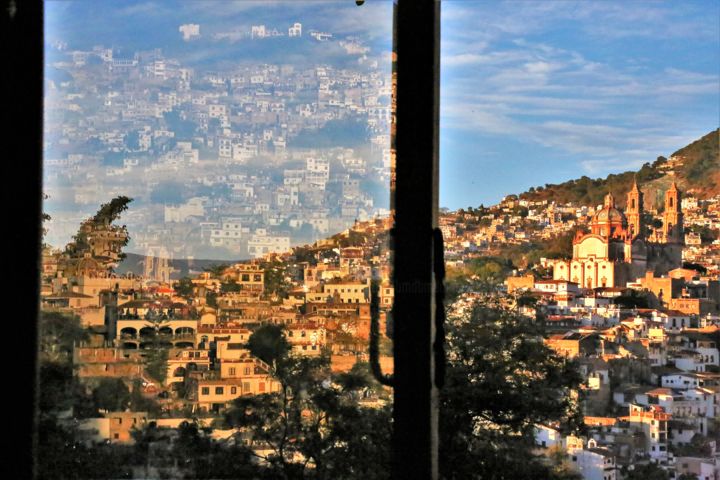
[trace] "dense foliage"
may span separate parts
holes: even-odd
[[[578,397],[571,393],[580,387],[582,379],[574,363],[558,355],[543,343],[541,326],[489,296],[467,315],[450,317],[447,327],[448,362],[445,387],[441,390],[440,423],[440,447],[441,473],[446,479],[566,478],[544,458],[533,454],[534,441],[533,430],[536,424],[557,424],[562,431],[571,432],[581,428],[582,420]]]
[[[178,296],[188,299],[192,298],[193,294],[193,284],[191,279],[187,276],[182,278],[177,282],[173,284],[173,288]]]
[[[390,449],[391,415],[389,406],[365,407],[357,401],[370,391],[383,392],[369,374],[367,365],[359,365],[350,372],[332,376],[328,357],[307,358],[283,355],[275,360],[274,374],[280,385],[280,392],[237,398],[226,416],[227,425],[239,428],[258,450],[251,453],[260,459],[269,478],[298,479],[388,479],[390,470]]]
[[[128,209],[128,205],[133,199],[126,196],[119,196],[114,198],[109,202],[102,205],[93,218],[94,222],[99,225],[107,225],[118,219],[120,217],[121,213]]]
[[[254,356],[262,360],[268,364],[272,365],[281,359],[285,358],[290,350],[290,346],[285,337],[282,328],[276,325],[269,324],[260,327],[252,333],[248,340],[247,347]]]
[[[720,129],[717,129],[685,147],[673,153],[673,155],[684,158],[683,171],[683,176],[688,182],[692,183],[694,187],[701,190],[706,189],[716,193],[720,193],[718,185],[720,182]]]

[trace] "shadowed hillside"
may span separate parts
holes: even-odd
[[[531,189],[521,194],[520,198],[530,200],[553,200],[559,203],[571,202],[590,205],[601,204],[604,196],[608,191],[613,193],[621,206],[635,178],[645,194],[646,208],[653,209],[672,181],[676,181],[680,189],[700,198],[708,198],[720,193],[720,129],[718,129],[673,153],[669,158],[659,157],[652,163],[646,163],[637,171],[628,171],[617,174],[611,174],[603,179],[592,179],[586,176],[559,184],[549,184]]]
[[[171,275],[171,279],[178,279],[189,274],[191,270],[195,272],[199,272],[214,265],[239,263],[240,261],[206,260],[208,259],[171,259],[169,262],[174,271]],[[133,253],[127,253],[125,259],[114,269],[115,273],[123,275],[131,272],[136,275],[142,275],[144,271],[144,263],[146,256]]]

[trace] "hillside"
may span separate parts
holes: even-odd
[[[646,163],[637,171],[628,171],[617,174],[611,174],[603,179],[592,179],[586,176],[558,184],[549,184],[531,189],[519,195],[520,198],[530,200],[553,200],[559,203],[571,202],[589,205],[601,204],[604,196],[609,191],[613,193],[620,206],[623,206],[625,195],[631,188],[635,178],[645,194],[646,208],[651,209],[660,203],[664,192],[674,179],[677,183],[680,189],[700,198],[708,198],[720,193],[720,128],[673,153],[669,158],[659,157],[652,163]]]
[[[713,131],[692,143],[674,152],[669,158],[659,157],[652,163],[646,163],[638,170],[609,175],[603,179],[592,179],[586,176],[558,184],[550,184],[532,189],[519,195],[520,198],[530,200],[552,200],[559,203],[571,202],[588,205],[599,205],[608,191],[613,193],[619,206],[624,207],[625,196],[636,178],[645,195],[645,207],[652,210],[657,205],[661,206],[664,193],[674,179],[681,190],[701,198],[706,198],[720,194],[720,129]],[[201,271],[205,268],[222,263],[231,264],[236,262],[229,261],[189,259],[174,259],[169,262],[175,270],[170,278],[178,279],[192,271]],[[120,274],[131,272],[140,276],[143,272],[145,256],[129,253],[114,271]],[[516,252],[496,252],[501,256],[526,255],[528,250],[534,250],[550,257],[560,251],[567,251],[569,247],[558,248],[554,240],[545,245],[534,245],[530,247],[515,248]],[[350,236],[341,246],[347,246],[360,240]],[[305,247],[295,247],[295,254],[300,255]],[[557,240],[563,244],[569,241],[569,237]],[[341,234],[331,237],[336,241],[340,241]]]
[[[171,275],[171,279],[178,279],[189,274],[191,270],[197,272],[214,265],[238,263],[234,261],[208,260],[204,259],[171,259],[170,264],[175,271]],[[146,256],[133,253],[127,253],[123,261],[118,264],[117,268],[114,269],[115,273],[123,275],[131,272],[135,275],[142,275],[144,271],[144,263]]]
[[[701,192],[703,197],[720,194],[720,128],[672,154],[671,158],[678,158],[682,163],[679,172],[680,178],[684,179],[688,186]]]

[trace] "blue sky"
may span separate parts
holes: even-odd
[[[497,202],[504,194],[521,192],[532,186],[558,182],[585,175],[593,178],[631,169],[670,153],[718,127],[720,112],[720,1],[659,2],[655,1],[524,1],[502,2],[442,0],[441,87],[441,205],[456,208]]]
[[[631,169],[670,153],[718,127],[720,114],[720,3],[715,0],[672,2],[646,1],[498,1],[442,0],[441,123],[441,206],[455,208],[495,203],[504,195],[547,183],[556,183],[583,175],[594,177]],[[73,50],[103,44],[128,50],[159,47],[187,62],[233,61],[237,52],[250,55],[246,45],[234,39],[235,32],[261,22],[282,29],[299,20],[306,27],[365,37],[379,57],[387,62],[390,42],[391,1],[369,0],[360,8],[351,0],[261,1],[101,2],[89,1],[46,1],[46,41],[65,40]],[[184,43],[177,29],[184,23],[200,23],[202,39]],[[310,53],[317,60],[338,58],[323,44]],[[308,52],[295,52],[301,62]],[[273,58],[291,53],[274,51]]]
[[[46,43],[61,40],[67,42],[70,49],[90,48],[94,45],[102,44],[107,47],[121,48],[131,54],[138,49],[162,48],[166,54],[176,57],[189,64],[224,59],[230,54],[232,59],[241,61],[247,58],[247,49],[254,46],[238,37],[240,32],[249,31],[251,25],[263,24],[287,33],[287,28],[295,22],[301,22],[305,31],[313,29],[332,32],[339,38],[349,35],[361,36],[366,43],[378,49],[390,50],[392,4],[389,0],[376,1],[358,8],[352,0],[290,0],[283,1],[261,0],[177,0],[102,2],[94,0],[48,0],[45,5]],[[181,24],[200,24],[201,38],[185,43],[177,29]],[[314,58],[321,61],[331,57],[333,45],[319,44]],[[273,48],[273,42],[262,42],[266,48]],[[290,56],[295,52],[285,50],[285,55]]]

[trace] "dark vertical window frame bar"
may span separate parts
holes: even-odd
[[[5,100],[1,109],[5,133],[3,137],[4,158],[3,209],[3,272],[13,282],[4,286],[11,295],[9,302],[11,312],[6,320],[11,320],[14,340],[12,374],[5,379],[12,384],[13,395],[7,398],[13,422],[3,436],[3,454],[8,461],[3,462],[3,478],[33,478],[36,449],[37,317],[39,312],[41,223],[42,121],[43,91],[43,3],[38,0],[2,0],[0,14],[0,39],[2,43],[3,70],[0,79]]]
[[[437,227],[438,196],[439,60],[439,0],[396,0],[396,19],[394,30],[396,53],[396,126],[394,142],[396,148],[393,243],[395,300],[393,310],[394,388],[393,479],[433,479],[438,477],[438,392],[434,382],[435,292],[433,269],[433,229]]]

